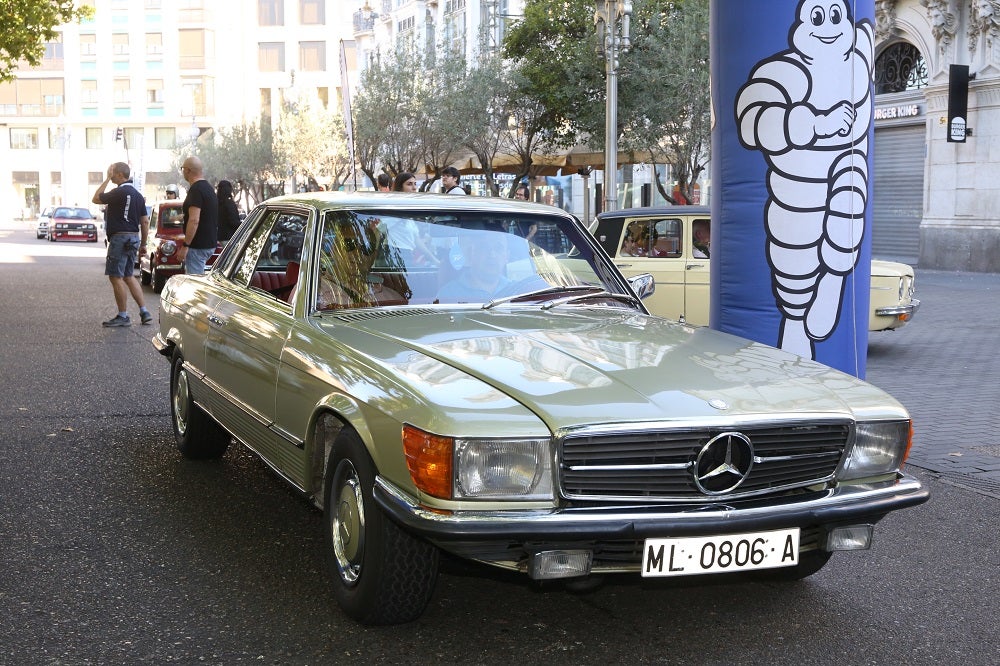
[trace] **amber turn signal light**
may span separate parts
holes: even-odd
[[[410,476],[419,490],[432,496],[444,499],[452,499],[452,467],[454,444],[453,438],[435,435],[428,433],[409,425],[403,425],[403,445]]]

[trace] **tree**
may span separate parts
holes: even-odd
[[[423,153],[418,128],[419,119],[417,105],[413,102],[417,97],[419,76],[423,63],[422,54],[410,45],[402,45],[389,55],[376,52],[363,70],[358,90],[353,99],[354,128],[357,157],[362,171],[374,182],[379,172],[384,171],[393,175],[402,172],[416,172]]]
[[[452,95],[454,107],[454,123],[464,130],[460,143],[475,156],[482,168],[488,191],[494,193],[496,186],[492,165],[500,151],[504,134],[508,131],[514,88],[502,60],[497,55],[484,55],[467,75],[458,89]],[[508,195],[514,197],[513,187]]]
[[[342,114],[335,109],[324,108],[316,96],[302,94],[294,101],[283,108],[274,136],[276,160],[289,172],[302,176],[310,189],[317,189],[324,183],[337,190],[350,175],[351,169],[345,126]]]
[[[93,14],[93,7],[85,5],[76,8],[74,0],[0,0],[0,16],[2,16],[3,28],[0,32],[0,82],[12,80],[17,69],[22,65],[22,61],[30,67],[38,67],[45,52],[45,43],[55,40],[60,33],[55,28],[63,24],[90,18]]]
[[[187,155],[197,155],[202,162],[207,176],[215,182],[221,179],[227,179],[233,182],[235,195],[244,199],[246,209],[273,195],[277,191],[283,191],[283,180],[286,173],[276,158],[270,125],[267,121],[243,122],[233,127],[210,131],[174,151],[177,170]]]
[[[531,88],[518,73],[511,75],[515,83],[513,93],[510,99],[510,116],[507,131],[500,133],[500,153],[514,157],[516,161],[511,168],[515,175],[508,197],[513,198],[515,189],[523,178],[537,176],[540,168],[535,163],[536,156],[556,153],[560,142],[557,133],[552,130],[552,114],[536,96]]]
[[[422,166],[432,176],[424,182],[422,188],[425,192],[440,176],[441,171],[456,160],[460,153],[467,128],[461,114],[466,108],[459,94],[467,74],[464,54],[443,44],[439,49],[444,58],[428,58],[415,101],[419,141],[422,148]]]
[[[604,83],[603,66],[596,50],[597,41],[593,19],[594,0],[566,0],[556,3],[546,0],[526,0],[523,19],[515,21],[505,37],[502,50],[521,78],[520,95],[537,99],[551,129],[553,142],[564,147],[571,147],[583,136],[603,136]]]
[[[621,149],[648,152],[654,162],[669,163],[682,193],[690,199],[694,182],[706,167],[710,137],[708,13],[709,0],[634,0],[631,36],[632,47],[620,57],[618,88],[618,136]],[[598,54],[592,0],[564,0],[556,4],[547,0],[527,0],[523,19],[517,23],[504,41],[504,51],[527,82],[520,90],[542,104],[555,143],[566,147],[575,142],[585,142],[595,149],[603,149],[605,141],[605,65]],[[667,200],[674,201],[658,176],[657,187]]]
[[[622,135],[623,147],[650,154],[652,163],[669,163],[682,200],[676,202],[672,192],[668,192],[658,173],[655,181],[659,191],[666,200],[676,203],[692,200],[694,184],[707,165],[711,132],[709,62],[709,0],[645,0],[637,4],[633,25],[633,49],[624,65],[619,86],[628,109]]]

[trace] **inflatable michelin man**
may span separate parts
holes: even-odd
[[[873,25],[866,19],[855,26],[847,5],[843,0],[804,0],[798,5],[796,20],[789,31],[789,48],[757,63],[736,98],[735,110],[741,143],[747,149],[760,151],[766,159],[768,197],[764,212],[772,287],[782,317],[778,347],[815,359],[815,343],[829,338],[841,315],[845,278],[856,266],[863,237],[869,194],[868,161],[868,137],[872,119]]]

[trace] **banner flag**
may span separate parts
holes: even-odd
[[[766,3],[713,1],[711,6],[712,142],[712,199],[711,326],[810,358],[862,378],[865,372],[870,294],[871,178],[873,128],[874,0],[776,0]]]

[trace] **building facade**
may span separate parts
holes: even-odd
[[[930,269],[1000,272],[1000,0],[876,0],[876,108],[873,183],[873,252],[878,256],[895,256]],[[948,110],[950,65],[967,65],[973,79],[969,82],[965,141],[949,141]]]
[[[45,56],[39,67],[19,70],[15,80],[0,84],[0,197],[6,215],[32,220],[46,205],[88,205],[110,162],[127,161],[148,199],[160,198],[169,183],[185,185],[174,167],[174,149],[211,128],[230,127],[243,121],[277,115],[285,96],[307,91],[325,103],[340,98],[339,44],[350,35],[350,5],[338,0],[90,0],[94,12],[92,20],[62,26],[57,40],[45,45]]]

